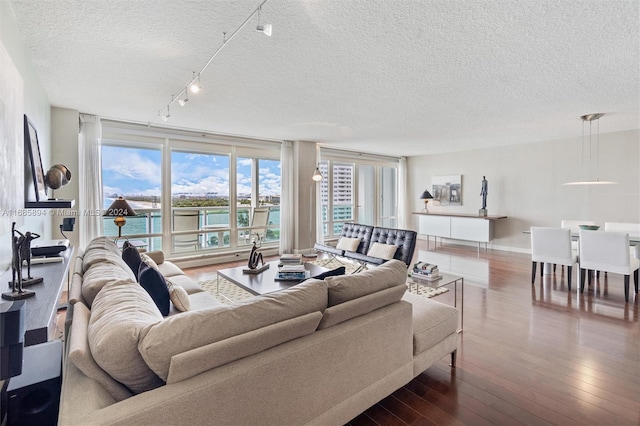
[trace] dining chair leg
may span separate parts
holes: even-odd
[[[627,273],[627,275],[624,275],[624,282],[625,298],[625,302],[628,303],[629,299],[629,285],[630,277]]]
[[[540,277],[543,278],[544,274],[545,264],[544,262],[540,262]]]
[[[587,274],[588,288],[591,288],[592,284],[592,278],[594,271],[590,270],[587,270]]]
[[[572,266],[568,266],[567,268],[568,278],[568,291],[571,292],[571,288],[572,272]]]
[[[580,268],[580,291],[582,294],[584,290],[585,276],[585,270],[584,268]]]
[[[553,272],[555,275],[556,271],[556,266],[558,265],[554,264],[553,267]]]
[[[634,272],[634,280],[635,294],[638,294],[639,288],[639,281],[638,283],[639,277],[639,269],[636,269]]]
[[[535,262],[532,262],[532,284],[534,284],[535,283],[536,269],[537,262],[533,261]]]

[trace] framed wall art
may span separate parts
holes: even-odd
[[[24,137],[25,149],[28,154],[28,160],[30,167],[32,180],[35,193],[35,201],[43,201],[47,200],[46,186],[44,177],[45,177],[42,164],[37,131],[33,123],[24,114]]]
[[[433,200],[435,205],[448,206],[462,206],[462,175],[451,175],[449,176],[434,176],[432,179],[432,194],[434,198]]]

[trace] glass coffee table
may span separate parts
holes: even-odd
[[[460,311],[461,315],[460,328],[456,331],[460,334],[463,330],[464,310],[464,277],[448,273],[440,273],[441,278],[431,281],[416,279],[409,277],[407,283],[410,289],[412,285],[420,286],[424,286],[432,288],[440,288],[452,284],[454,288],[454,307],[457,307],[457,286],[459,282],[461,285],[461,307]]]
[[[221,269],[217,271],[217,279],[223,278],[240,287],[254,295],[261,295],[277,291],[288,288],[297,284],[303,280],[296,280],[276,281],[277,276],[279,261],[266,262],[270,268],[258,273],[245,273],[246,266]],[[312,277],[327,271],[329,269],[310,263],[304,263],[304,265],[309,277]]]

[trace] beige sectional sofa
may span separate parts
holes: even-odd
[[[118,424],[186,424],[254,425],[343,424],[408,382],[438,360],[450,354],[455,362],[458,316],[456,308],[405,292],[406,264],[393,260],[363,273],[328,278],[324,281],[311,279],[289,289],[224,306],[199,287],[159,253],[151,254],[159,271],[175,285],[186,289],[191,307],[185,313],[172,308],[170,315],[164,318],[111,241],[98,237],[76,258],[70,293],[69,321],[59,421],[61,425]]]

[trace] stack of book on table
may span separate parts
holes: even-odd
[[[413,266],[412,277],[414,280],[425,281],[433,281],[437,280],[441,278],[438,267],[437,265],[432,264],[425,262],[418,262]]]
[[[303,264],[296,265],[294,264],[286,265],[288,264],[284,264],[280,266],[276,279],[276,280],[285,281],[291,280],[292,281],[298,281],[307,278],[307,272]]]
[[[281,265],[301,265],[303,264],[302,260],[302,256],[299,254],[282,254],[280,258],[279,263]]]

